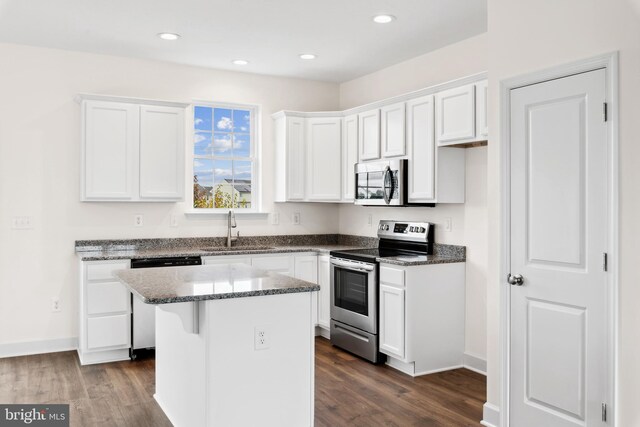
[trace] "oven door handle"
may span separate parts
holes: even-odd
[[[331,259],[331,264],[351,270],[353,270],[365,272],[370,272],[375,270],[375,267],[371,265],[362,264],[356,263],[350,263],[333,259],[332,261]]]

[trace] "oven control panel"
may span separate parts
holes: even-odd
[[[423,243],[428,243],[433,241],[434,224],[426,222],[412,222],[385,220],[381,220],[378,227],[378,238],[385,239],[411,241]]]

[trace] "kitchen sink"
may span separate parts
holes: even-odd
[[[247,250],[251,251],[256,250],[267,250],[274,249],[274,247],[266,246],[235,246],[233,247],[213,247],[201,248],[200,250],[207,252],[218,252],[239,251],[243,251]]]

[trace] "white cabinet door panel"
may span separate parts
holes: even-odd
[[[352,115],[344,118],[343,124],[342,141],[342,160],[343,166],[342,175],[342,183],[343,187],[342,194],[342,200],[346,202],[354,201],[355,197],[355,165],[358,161],[358,115]]]
[[[406,155],[405,132],[405,103],[402,102],[382,107],[380,111],[381,117],[381,133],[382,157],[396,157]]]
[[[227,256],[221,255],[223,256],[216,256],[202,257],[202,261],[204,265],[228,264],[232,264],[237,263],[251,265],[252,263],[251,257],[247,256]]]
[[[408,182],[408,202],[423,203],[433,202],[436,197],[435,191],[436,187],[435,179],[436,175],[436,155],[434,123],[434,96],[430,95],[407,102],[407,142],[409,147],[410,155]]]
[[[118,312],[124,312],[129,310],[130,298],[131,294],[123,285],[118,282],[102,282],[98,283],[87,283],[87,314],[91,315]]]
[[[340,161],[341,153],[341,118],[310,118],[306,121],[307,176],[307,196],[309,200],[326,201],[341,201],[341,187],[342,165]]]
[[[305,170],[306,166],[305,155],[305,144],[304,119],[295,117],[287,118],[286,136],[287,154],[287,200],[304,200],[306,195],[305,186]]]
[[[439,145],[446,145],[464,142],[475,138],[475,86],[471,84],[460,87],[447,90],[436,94],[436,137]]]
[[[380,110],[378,109],[358,114],[359,124],[358,129],[359,151],[359,161],[378,159],[380,158]]]
[[[184,108],[158,106],[140,106],[140,197],[148,199],[182,199],[184,190]]]
[[[405,352],[405,290],[396,287],[384,285],[380,285],[380,351],[385,354],[404,360]]]
[[[87,345],[88,349],[93,349],[107,347],[130,347],[130,314],[122,314],[122,315],[87,318]]]
[[[84,101],[84,166],[83,177],[84,189],[83,200],[127,200],[133,198],[136,184],[135,173],[137,160],[139,124],[139,106],[125,103],[90,101]]]

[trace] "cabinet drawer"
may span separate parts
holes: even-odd
[[[380,282],[385,284],[398,286],[399,287],[404,287],[405,283],[404,278],[404,270],[394,268],[384,267],[380,266]]]
[[[87,314],[91,315],[98,314],[128,311],[130,298],[130,294],[123,285],[117,282],[105,282],[103,283],[91,283],[87,284]]]
[[[113,272],[117,270],[128,269],[130,266],[130,260],[125,261],[117,262],[109,262],[92,264],[88,264],[86,269],[87,275],[87,280],[93,281],[102,280],[113,280]]]
[[[294,259],[292,256],[270,256],[268,257],[258,257],[252,259],[252,266],[258,268],[265,270],[276,272],[287,275],[292,276],[294,268],[293,269]]]
[[[129,324],[130,314],[123,314],[121,315],[97,317],[87,319],[87,348],[92,349],[107,347],[130,347],[130,328]]]
[[[251,258],[249,257],[220,256],[211,256],[209,257],[202,257],[202,261],[204,265],[229,264],[239,263],[244,264],[251,265]]]

